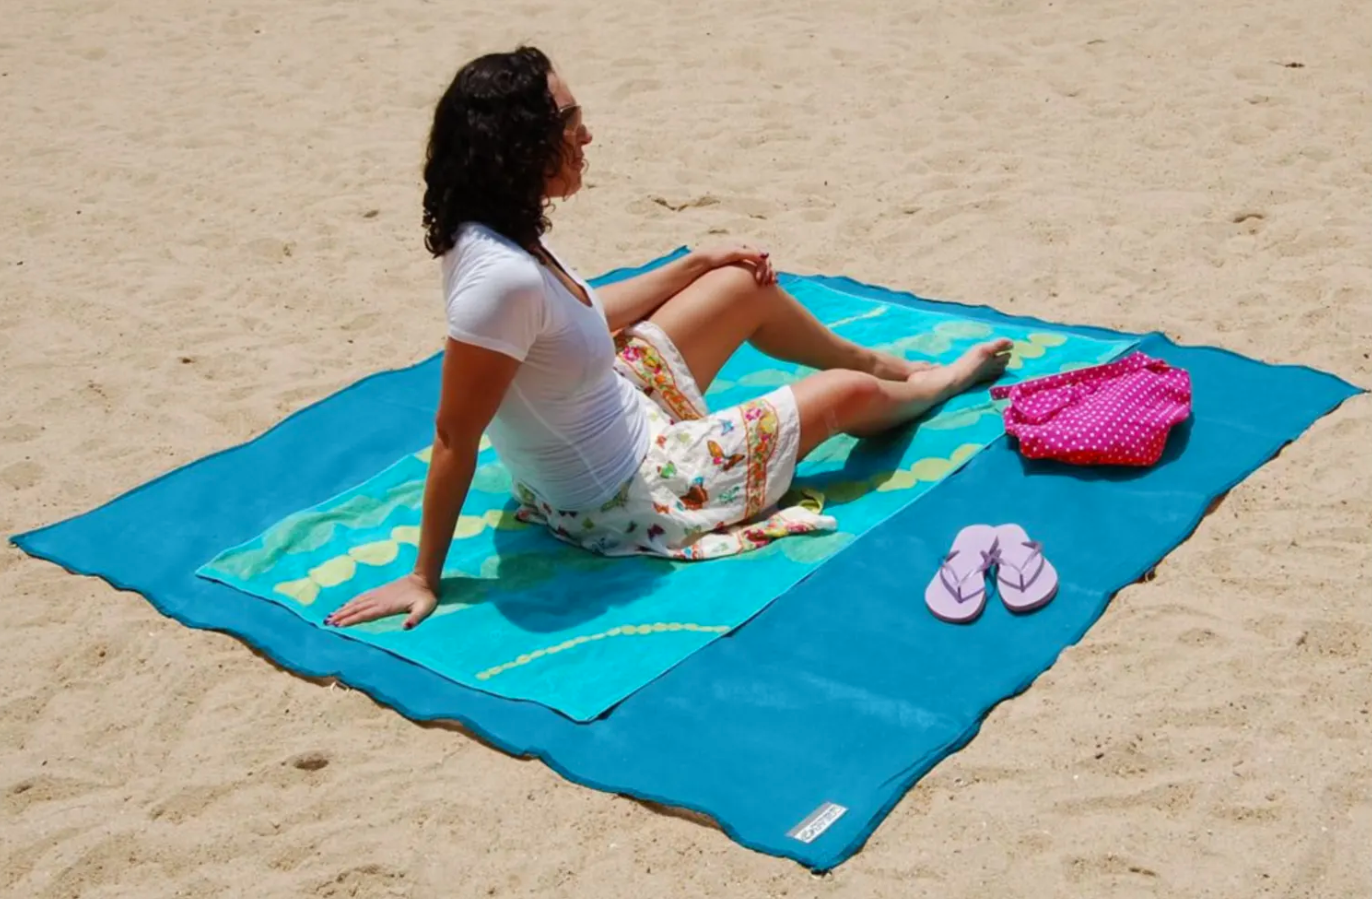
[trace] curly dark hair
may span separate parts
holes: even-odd
[[[553,65],[545,54],[534,47],[522,46],[512,52],[487,54],[462,66],[436,107],[424,168],[423,224],[426,230],[425,246],[433,256],[441,256],[453,247],[459,226],[467,222],[479,222],[526,248],[532,248],[550,226],[546,216],[547,202],[544,193],[547,179],[560,169],[565,151],[565,125],[547,81]]]

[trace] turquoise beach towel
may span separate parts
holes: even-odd
[[[840,549],[917,499],[1005,432],[987,388],[956,398],[904,433],[876,443],[835,437],[800,464],[796,484],[821,493],[840,526],[836,533],[786,538],[760,551],[704,563],[676,563],[649,557],[606,559],[572,547],[514,519],[509,476],[489,447],[484,448],[445,568],[445,583],[439,609],[413,632],[400,629],[400,616],[340,631],[348,637],[378,646],[461,684],[509,698],[536,701],[581,722],[595,718],[693,653],[745,623]],[[428,448],[418,448],[340,496],[286,517],[252,540],[227,549],[199,569],[201,575],[282,605],[314,625],[354,596],[413,569]],[[796,297],[832,328],[853,340],[918,359],[948,363],[975,342],[1002,335],[1016,342],[1007,382],[1112,360],[1131,346],[1131,341],[1093,339],[1052,329],[1001,325],[869,300],[806,281],[792,285]],[[726,366],[706,396],[712,408],[727,408],[808,373],[745,347]]]
[[[1178,346],[1159,334],[1135,335],[1013,317],[985,307],[942,302],[846,278],[781,276],[793,293],[821,285],[884,304],[979,320],[998,330],[1063,331],[1103,341],[1139,341],[1138,350],[1190,371],[1194,387],[1193,419],[1176,432],[1161,463],[1148,470],[1085,469],[1025,460],[1006,438],[992,442],[957,473],[856,540],[727,639],[717,639],[591,723],[579,723],[538,703],[509,700],[459,683],[378,647],[314,625],[288,608],[194,574],[204,562],[297,511],[351,489],[431,436],[441,357],[369,376],[294,414],[247,443],[207,456],[69,519],[11,537],[24,552],[145,597],[154,608],[187,626],[232,634],[284,669],[309,678],[334,678],[415,721],[456,721],[505,754],[535,758],[574,783],[708,816],[738,843],[825,872],[855,854],[914,782],[974,737],[990,708],[1025,689],[1092,626],[1121,587],[1134,583],[1191,534],[1216,499],[1362,388],[1309,368],[1270,365],[1215,348]],[[1013,615],[995,602],[972,627],[949,626],[930,616],[910,586],[929,576],[963,524],[1017,521],[1049,548],[1063,581],[1056,600],[1030,616]],[[677,254],[595,279],[602,285],[670,261]]]

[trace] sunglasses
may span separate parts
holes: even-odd
[[[559,109],[559,114],[565,130],[570,132],[580,130],[582,123],[582,107],[578,104],[574,104]]]

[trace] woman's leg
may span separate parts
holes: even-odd
[[[662,328],[684,357],[701,392],[706,391],[724,364],[745,341],[772,357],[822,370],[847,369],[898,382],[930,366],[911,362],[855,344],[830,331],[802,305],[777,285],[759,286],[749,268],[730,266],[710,271],[661,306],[648,320]]]
[[[952,364],[912,373],[903,381],[883,380],[865,372],[842,370],[824,371],[803,379],[792,386],[799,412],[801,432],[799,454],[800,459],[840,431],[859,437],[869,437],[910,422],[935,406],[981,382],[998,378],[1005,370],[1011,341],[997,340],[973,347]]]

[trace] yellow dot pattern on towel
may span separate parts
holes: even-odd
[[[487,680],[504,672],[530,663],[544,657],[566,651],[585,644],[616,637],[637,636],[685,631],[689,632],[722,634],[730,631],[732,627],[725,625],[705,625],[673,622],[638,625],[623,625],[599,633],[579,636],[550,647],[534,650],[511,661],[479,672],[476,676],[478,680]]]
[[[275,592],[304,605],[310,605],[317,599],[321,590],[336,587],[354,578],[359,564],[375,567],[388,565],[398,557],[401,545],[418,546],[420,531],[418,526],[398,526],[391,530],[389,538],[357,545],[309,570],[306,577],[279,583],[273,588]],[[454,539],[466,539],[481,533],[487,528],[510,530],[526,527],[525,523],[506,510],[490,510],[482,515],[460,516],[454,532]]]
[[[1008,366],[1008,370],[1018,370],[1023,368],[1025,359],[1036,359],[1044,356],[1048,349],[1063,345],[1067,340],[1066,336],[1055,333],[1036,332],[1027,335],[1027,339],[1022,341],[1018,340],[1014,341]]]
[[[982,444],[967,443],[960,446],[946,458],[928,457],[916,460],[910,467],[879,473],[865,480],[836,482],[825,485],[825,495],[836,504],[850,503],[874,491],[885,492],[910,489],[922,482],[938,482],[960,467],[982,448]]]

